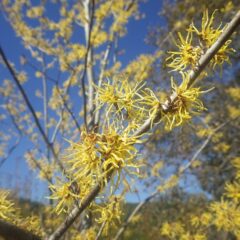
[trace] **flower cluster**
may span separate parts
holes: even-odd
[[[185,69],[189,66],[192,68],[194,68],[199,60],[202,53],[202,51],[200,47],[199,46],[195,47],[192,44],[193,36],[192,32],[188,32],[188,33],[185,40],[181,33],[178,33],[179,41],[180,42],[175,44],[179,50],[180,51],[172,51],[168,52],[171,54],[167,59],[167,61],[172,61],[167,65],[170,67],[174,69],[174,71],[181,71]]]
[[[172,79],[171,86],[172,84],[172,90],[175,95],[175,97],[171,102],[170,106],[164,116],[164,120],[166,121],[165,129],[170,130],[174,127],[182,125],[185,122],[191,119],[193,114],[194,115],[198,114],[201,112],[206,109],[205,108],[202,102],[199,98],[202,93],[205,91],[201,91],[200,88],[193,87],[191,88],[188,87],[189,79],[189,75],[185,74],[182,73],[183,80],[180,86],[177,86]]]
[[[62,212],[67,212],[70,206],[71,207],[74,202],[75,199],[79,199],[79,197],[78,195],[74,193],[72,182],[61,183],[60,181],[54,185],[49,185],[49,187],[53,193],[50,198],[50,199],[57,200],[55,199],[59,200],[55,208],[55,211],[59,214]]]
[[[19,208],[17,208],[15,203],[11,200],[9,198],[10,193],[6,190],[0,189],[0,220],[2,220],[10,223],[15,225],[20,228],[28,231],[38,235],[39,236],[43,236],[44,234],[41,228],[40,220],[38,216],[36,216],[32,215],[27,217],[23,217],[21,212]]]
[[[1,190],[0,191],[0,218],[4,220],[11,220],[13,218],[15,211],[14,203],[9,200],[8,199],[9,193],[7,191]]]
[[[179,239],[186,240],[190,239],[195,240],[207,240],[207,237],[204,232],[199,231],[198,233],[197,231],[193,233],[187,230],[187,227],[179,222],[173,222],[171,223],[165,222],[161,228],[160,231],[161,235],[168,237],[168,239]]]
[[[160,103],[158,99],[153,92],[153,91],[146,87],[144,83],[136,81],[131,81],[125,76],[121,77],[117,77],[107,81],[102,84],[101,87],[96,87],[98,92],[97,104],[100,108],[105,107],[106,117],[111,118],[109,117],[117,118],[119,122],[123,123],[124,121],[128,126],[129,130],[134,130],[138,128],[149,118],[154,119],[156,111],[159,107]]]
[[[69,211],[69,207],[75,203],[81,206],[81,201],[87,197],[93,187],[97,185],[102,188],[111,182],[110,187],[102,195],[104,199],[108,198],[108,202],[98,203],[91,203],[90,210],[98,215],[97,222],[105,225],[105,231],[107,231],[110,224],[116,220],[120,220],[121,213],[120,206],[120,198],[116,197],[112,195],[118,187],[120,182],[126,182],[126,175],[133,174],[138,175],[138,170],[140,165],[135,162],[138,152],[135,144],[143,142],[139,140],[140,136],[135,136],[134,131],[142,126],[146,120],[150,119],[152,123],[163,120],[167,130],[171,130],[175,127],[179,126],[191,119],[193,115],[198,114],[205,109],[202,102],[199,98],[204,91],[197,87],[191,87],[189,72],[181,72],[183,71],[197,67],[199,60],[209,47],[212,46],[222,32],[221,28],[214,29],[212,25],[213,24],[214,14],[209,19],[207,10],[203,18],[201,32],[192,24],[188,31],[186,39],[179,33],[179,37],[180,41],[177,45],[179,51],[173,51],[168,59],[169,63],[168,66],[181,73],[182,77],[182,83],[178,86],[173,79],[171,83],[172,89],[172,94],[166,102],[162,103],[160,101],[153,91],[146,87],[142,81],[132,81],[126,77],[118,77],[104,81],[99,81],[98,86],[95,86],[96,93],[95,98],[96,111],[103,112],[104,116],[102,126],[98,132],[94,130],[82,130],[80,141],[76,142],[69,141],[70,146],[64,159],[68,170],[67,182],[59,182],[49,187],[53,192],[51,198],[59,201],[58,202],[55,209],[58,214]],[[186,231],[184,225],[176,223],[171,226],[167,224],[164,225],[161,232],[164,235],[174,238],[184,236],[182,239],[205,239],[205,235],[201,233],[191,233]],[[220,50],[211,63],[213,68],[217,65],[222,65],[223,62],[228,60],[227,54],[232,50],[228,48],[229,42],[227,42]],[[179,178],[173,175],[165,185],[157,189],[161,192],[173,187],[178,183]],[[199,46],[193,46],[196,42],[194,38],[196,34],[200,42]],[[235,191],[232,186],[228,186],[229,195]],[[175,228],[170,233],[170,228]]]
[[[80,141],[77,143],[69,141],[70,145],[68,149],[68,153],[65,158],[69,168],[69,174],[73,178],[65,183],[58,182],[54,185],[50,185],[50,189],[54,192],[50,198],[58,200],[58,203],[55,210],[58,214],[68,211],[70,206],[76,201],[81,201],[91,191],[92,187],[99,183],[106,184],[109,180],[113,173],[117,173],[118,177],[116,181],[112,181],[113,186],[116,188],[123,179],[126,174],[138,174],[138,168],[141,166],[134,161],[137,156],[137,148],[133,145],[140,141],[135,137],[130,137],[127,131],[119,132],[113,126],[109,126],[103,133],[88,132],[84,131],[82,132]]]
[[[205,53],[207,49],[211,47],[216,41],[224,30],[224,28],[221,28],[221,24],[215,28],[213,22],[214,24],[214,17],[216,10],[209,18],[208,9],[203,14],[202,22],[200,31],[193,23],[187,30],[187,34],[186,39],[178,32],[179,41],[176,45],[179,51],[171,51],[170,55],[167,59],[168,63],[167,66],[173,69],[173,71],[182,71],[189,68],[194,69],[198,64],[199,58],[200,60],[201,55]],[[225,62],[229,62],[229,53],[235,51],[229,47],[231,40],[228,40],[215,55],[211,62],[211,67],[214,68],[218,65],[221,66]]]
[[[105,225],[104,230],[105,235],[108,232],[110,224],[111,225],[116,225],[117,222],[120,222],[122,214],[121,208],[121,204],[122,198],[119,196],[111,196],[109,199],[108,203],[101,206],[102,205],[97,205],[95,210],[98,214],[99,212],[99,216],[96,220],[96,222],[100,223]]]

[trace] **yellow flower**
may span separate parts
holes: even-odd
[[[202,102],[199,98],[200,95],[207,91],[201,91],[200,88],[196,88],[194,87],[190,88],[188,87],[189,79],[189,75],[185,74],[182,73],[182,77],[183,79],[181,85],[178,87],[174,82],[172,78],[172,87],[173,93],[177,95],[176,96],[175,98],[172,102],[170,106],[170,108],[164,115],[164,120],[166,120],[166,124],[165,126],[167,130],[171,130],[173,128],[181,125],[185,122],[190,120],[195,113],[195,115],[201,112],[206,109],[205,108]]]
[[[172,231],[171,226],[169,223],[165,222],[161,228],[161,234],[165,236],[170,236]]]
[[[207,240],[207,236],[204,234],[196,234],[192,236],[192,239],[195,240]],[[190,239],[191,239],[191,238],[190,237]]]
[[[236,179],[239,179],[240,177],[240,157],[236,157],[231,160],[231,164],[236,168]]]
[[[157,188],[159,192],[163,192],[174,187],[178,184],[179,180],[179,177],[175,175],[173,175],[167,179],[164,183]]]
[[[85,229],[83,232],[82,230],[80,234],[79,231],[75,231],[75,235],[74,233],[75,236],[71,236],[71,239],[74,240],[95,240],[96,238],[96,231],[94,227],[89,227],[91,228]]]
[[[162,169],[164,165],[163,161],[159,161],[155,163],[152,167],[151,171],[151,175],[157,177],[159,176],[159,172],[161,168]]]
[[[201,26],[201,31],[192,23],[187,30],[187,35],[185,39],[180,32],[178,35],[179,40],[176,44],[178,51],[171,51],[170,54],[171,54],[167,59],[167,66],[173,68],[173,71],[182,71],[188,68],[194,69],[198,64],[198,62],[202,54],[214,44],[224,30],[224,28],[221,28],[221,24],[216,28],[213,26],[215,10],[210,18],[207,9],[203,14]],[[229,54],[235,50],[229,47],[231,40],[228,40],[214,56],[210,63],[213,68],[214,68],[218,65],[222,66],[223,63],[226,62],[230,63]],[[193,43],[198,43],[198,46],[194,46]]]
[[[142,100],[141,96],[141,92],[144,85],[140,83],[132,84],[127,77],[117,77],[112,80],[113,81],[108,80],[107,82],[104,82],[100,88],[96,86],[98,93],[98,99],[97,99],[99,107],[101,107],[106,104],[107,106],[106,113],[107,117],[109,114],[114,112],[121,115],[125,112],[128,115],[138,110],[139,106],[139,104]]]
[[[180,42],[175,45],[178,47],[179,51],[173,51],[169,52],[171,54],[166,60],[171,62],[166,66],[173,68],[173,71],[181,71],[187,68],[188,67],[194,68],[197,64],[202,52],[201,48],[197,46],[197,47],[192,46],[192,39],[193,35],[192,32],[188,32],[185,40],[180,32],[179,34],[178,32],[179,41]]]
[[[44,11],[44,8],[41,6],[35,6],[37,7],[33,7],[28,10],[27,9],[27,13],[26,15],[30,18],[38,18],[42,16]]]
[[[12,220],[14,215],[15,210],[14,205],[14,203],[7,199],[10,193],[4,190],[0,190],[0,218],[4,220]]]
[[[88,179],[88,184],[93,185],[97,181],[107,181],[110,172],[114,170],[118,172],[119,178],[123,171],[129,172],[131,168],[138,169],[139,166],[134,162],[134,160],[137,154],[137,149],[133,146],[140,141],[135,137],[130,137],[127,129],[121,132],[112,126],[114,125],[110,125],[104,129],[102,134],[93,132],[88,133],[85,131],[82,132],[80,142],[76,143],[69,141],[71,145],[68,150],[69,154],[66,156],[68,163],[70,166],[70,170],[73,174],[76,180],[84,181],[84,186],[86,186],[86,182]]]
[[[118,196],[110,196],[108,204],[104,205],[105,206],[97,205],[95,206],[96,208],[95,212],[99,212],[100,216],[96,219],[96,222],[101,224],[103,223],[105,224],[104,231],[103,233],[106,235],[108,231],[110,226],[115,226],[118,221],[119,223],[122,215],[121,206],[122,197]]]
[[[147,119],[154,119],[156,114],[161,106],[159,99],[155,95],[151,89],[146,88],[144,83],[138,82],[132,82],[126,77],[118,77],[110,81],[104,82],[101,87],[97,87],[97,104],[99,109],[105,106],[106,117],[110,119],[110,115],[114,119],[113,122],[118,122],[118,125],[127,125],[129,130],[133,131],[140,127]]]
[[[238,204],[233,202],[225,201],[223,199],[219,202],[215,202],[211,204],[210,209],[213,215],[213,224],[216,226],[218,230],[222,230],[231,232],[235,233],[236,232],[240,233],[239,232],[238,230],[240,226],[240,210]]]
[[[174,222],[170,223],[166,222],[162,225],[161,230],[161,235],[166,236],[167,236],[171,239],[179,239],[179,236],[183,235],[185,231],[184,230],[184,226],[179,222]]]
[[[42,232],[41,227],[40,218],[37,216],[32,215],[27,217],[26,216],[23,220],[23,218],[19,220],[17,224],[18,226],[19,227],[23,229],[27,230],[36,234],[39,236],[43,236],[43,230]]]
[[[215,29],[213,25],[214,19],[214,15],[216,11],[213,12],[210,18],[209,17],[208,10],[204,11],[202,19],[201,30],[198,30],[193,23],[187,31],[196,33],[205,49],[207,49],[213,45],[219,37],[222,32],[224,31],[224,28],[221,29],[221,24],[216,28]],[[214,69],[216,65],[222,65],[225,61],[229,63],[230,63],[229,59],[228,54],[234,51],[231,47],[230,49],[229,46],[232,41],[228,40],[222,47],[214,56],[215,57],[211,60],[211,64]]]
[[[235,201],[238,202],[240,199],[240,186],[239,182],[236,181],[232,183],[226,183],[225,188],[226,193],[224,194],[228,197],[231,198]]]
[[[62,183],[59,181],[54,185],[49,185],[49,187],[53,193],[49,198],[54,200],[58,200],[58,202],[55,208],[55,211],[59,214],[63,212],[67,212],[69,208],[70,207],[72,206],[75,200],[79,198],[79,196],[74,193],[73,190],[73,186],[72,182]]]

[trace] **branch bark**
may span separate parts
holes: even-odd
[[[87,20],[84,26],[86,43],[87,50],[85,58],[84,70],[81,82],[83,93],[84,115],[84,120],[86,129],[88,129],[88,125],[91,125],[93,120],[94,104],[94,74],[92,65],[93,63],[93,50],[91,46],[91,35],[92,31],[94,14],[95,8],[95,0],[86,0],[82,2],[85,10],[86,18]],[[88,82],[88,101],[87,103],[86,97],[85,83],[84,80],[86,74],[87,74]],[[88,110],[90,117],[90,121],[88,124],[87,119],[87,105],[88,103]]]

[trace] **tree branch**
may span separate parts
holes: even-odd
[[[192,73],[190,78],[192,83],[188,86],[190,87],[202,71],[210,61],[213,57],[216,52],[221,48],[226,41],[231,35],[239,24],[240,22],[240,10],[238,12],[225,30],[220,36],[221,41],[216,41],[216,43],[204,54],[200,60],[198,68]],[[80,207],[76,206],[66,218],[64,221],[57,229],[47,240],[52,240],[59,239],[67,230],[72,224],[78,216],[82,213],[84,209],[88,207],[89,205],[95,198],[101,190],[101,185],[100,183],[95,186],[83,201],[82,201]],[[176,97],[176,93],[173,93],[168,101],[162,105],[162,107],[156,115],[154,120],[158,120],[162,117],[161,112],[162,108],[165,112],[169,111],[172,102]],[[152,120],[150,119],[144,123],[142,127],[133,134],[135,136],[140,136],[151,128]]]
[[[91,46],[91,35],[92,31],[94,14],[95,8],[95,0],[85,0],[83,3],[85,11],[86,16],[88,20],[85,24],[84,26],[86,43],[87,45],[87,51],[85,56],[84,65],[83,76],[82,74],[81,82],[83,93],[84,116],[84,121],[86,129],[88,130],[87,113],[87,104],[88,104],[89,108],[90,120],[89,124],[91,125],[92,119],[93,121],[94,103],[94,78],[93,69],[91,65],[92,63],[93,65],[93,52]],[[88,103],[87,103],[86,94],[85,84],[84,80],[87,73],[88,81]],[[92,1],[91,8],[91,12],[90,9],[90,1]]]
[[[197,67],[189,72],[189,81],[188,88],[190,88],[194,83],[203,70],[208,64],[214,56],[230,37],[236,29],[240,23],[240,12],[239,10],[231,21],[227,26],[216,42],[212,45],[200,59]],[[178,95],[174,92],[165,103],[161,106],[159,110],[156,114],[154,120],[150,119],[149,119],[132,135],[136,136],[140,135],[147,131],[151,128],[153,122],[156,122],[160,120],[162,116],[161,115],[161,111],[168,112],[172,103],[176,98],[177,96]]]
[[[106,224],[106,221],[104,221],[101,226],[95,239],[95,240],[99,240],[99,238],[100,238],[104,228]]]

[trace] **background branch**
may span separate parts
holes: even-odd
[[[12,67],[9,63],[5,54],[1,46],[0,47],[0,54],[5,64],[11,75],[21,94],[27,106],[33,117],[35,123],[44,141],[47,146],[51,151],[55,160],[59,166],[62,171],[65,172],[64,166],[62,164],[58,158],[58,157],[54,149],[52,144],[49,142],[48,138],[43,129],[39,121],[35,111],[28,97],[18,79]]]

